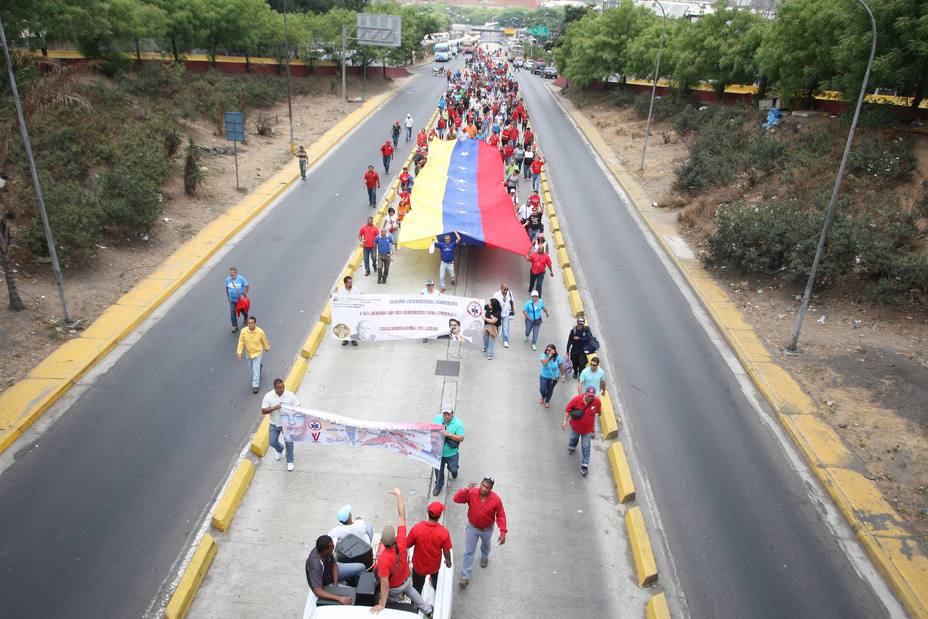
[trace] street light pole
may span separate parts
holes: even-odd
[[[342,69],[342,98],[343,102],[347,102],[346,83],[346,64],[347,42],[347,25],[343,24],[341,33],[342,37],[341,59]]]
[[[870,55],[862,83],[844,151],[826,213],[820,237],[803,297],[793,337],[787,351],[796,353],[803,321],[807,311],[816,274],[827,237],[832,223],[837,196],[840,188],[866,90],[877,44],[877,28],[874,16],[868,5],[862,0],[857,0],[865,9],[871,21],[872,37]]]
[[[0,21],[0,43],[2,43],[8,70],[8,74],[26,153],[34,186],[38,208],[46,238],[49,253],[63,311],[63,317],[66,325],[71,323],[64,290],[64,284],[53,236],[46,210],[39,178],[36,167],[20,98],[15,78],[10,54],[2,21]]]
[[[644,170],[647,148],[649,139],[652,116],[661,59],[664,35],[666,24],[666,14],[664,8],[659,0],[654,0],[660,8],[662,13],[662,23],[659,41],[659,48],[655,68],[647,122],[640,166],[640,171]]]
[[[287,18],[287,3],[284,1],[283,9],[284,9],[283,15],[285,46],[285,63],[287,79],[288,114],[289,122],[289,139],[290,153],[294,155],[295,151],[293,122],[292,103],[292,95],[291,80],[289,48]]]

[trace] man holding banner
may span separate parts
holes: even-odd
[[[446,466],[452,478],[457,479],[459,467],[459,447],[464,438],[464,427],[451,408],[446,408],[432,420],[434,424],[442,424],[443,428],[441,432],[444,438],[441,462],[436,471],[436,478],[433,496],[439,496],[445,480],[444,470]]]

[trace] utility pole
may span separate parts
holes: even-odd
[[[803,296],[793,338],[786,350],[793,353],[797,352],[798,342],[804,318],[807,312],[817,271],[828,233],[832,223],[837,196],[840,188],[866,90],[877,44],[877,26],[873,13],[864,0],[856,0],[864,7],[871,21],[871,49],[868,63],[865,72],[851,125],[849,130],[846,144],[826,213],[820,237],[807,283]]]
[[[71,324],[64,289],[64,284],[53,236],[46,210],[39,178],[36,167],[20,98],[15,78],[10,54],[2,21],[0,21],[0,42],[2,42],[10,82],[25,149],[34,185],[37,203],[47,242],[49,253],[63,311],[64,324]]]
[[[650,129],[656,92],[657,82],[659,78],[659,70],[662,52],[663,42],[666,23],[666,14],[662,5],[659,0],[654,0],[660,8],[662,13],[662,24],[659,42],[659,46],[654,75],[645,135],[640,167],[640,171],[644,170],[647,149],[650,133]]]
[[[347,24],[342,24],[342,46],[341,50],[342,72],[342,98],[344,102],[347,102],[346,82],[346,63],[347,41]]]
[[[285,1],[283,6],[284,10],[283,15],[285,46],[285,61],[287,80],[288,113],[289,121],[289,143],[291,155],[295,153],[292,104],[290,61],[287,21],[287,16],[288,8]]]

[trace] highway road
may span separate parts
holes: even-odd
[[[594,311],[592,330],[603,339],[606,355],[619,384],[639,463],[650,483],[680,587],[676,594],[691,617],[875,618],[888,613],[871,586],[859,575],[820,512],[807,487],[771,431],[747,399],[732,372],[700,323],[573,125],[552,98],[540,77],[522,72],[519,79],[548,167],[549,179]]]
[[[0,613],[7,617],[141,617],[166,583],[257,421],[255,412],[260,396],[251,394],[247,365],[233,358],[238,334],[231,334],[223,284],[229,266],[235,264],[252,285],[253,311],[268,335],[272,348],[265,360],[264,388],[288,367],[313,315],[317,314],[356,240],[358,229],[370,213],[361,178],[369,162],[382,172],[379,150],[394,120],[401,120],[409,111],[420,124],[429,118],[446,81],[426,74],[405,88],[346,139],[241,239],[155,324],[48,429],[34,447],[23,449],[0,478]],[[396,159],[402,162],[408,150],[401,137]]]

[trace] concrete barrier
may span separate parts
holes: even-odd
[[[218,549],[213,537],[207,533],[202,538],[190,562],[187,566],[165,610],[165,619],[183,619],[189,611],[198,589],[209,568]]]
[[[308,359],[312,358],[319,346],[327,330],[326,324],[321,321],[317,321],[303,345],[301,349],[300,354],[303,358]]]
[[[559,221],[557,217],[553,212],[549,211],[549,229],[553,232],[557,232],[561,230],[559,225]]]
[[[615,413],[611,398],[609,394],[605,392],[600,395],[601,406],[600,423],[603,439],[611,439],[616,437],[618,433],[618,428],[619,422]]]
[[[584,316],[584,312],[582,302],[578,290],[573,290],[568,292],[568,299],[571,309],[572,315],[575,317],[579,317]]]
[[[362,262],[363,258],[363,249],[359,245],[352,253],[349,258],[348,263],[348,267],[352,273],[353,272],[358,269]]]
[[[553,232],[552,236],[555,247],[559,249],[562,248],[566,248],[565,240],[564,240],[563,236],[559,230]]]
[[[570,260],[566,248],[562,247],[558,248],[556,253],[560,267],[563,268],[570,266]]]
[[[328,301],[321,312],[319,320],[326,324],[331,324],[331,314],[332,310],[331,301]]]
[[[259,457],[263,457],[266,453],[269,447],[269,438],[268,434],[269,426],[269,415],[263,415],[263,418],[250,443],[250,451]],[[301,359],[300,360],[305,363],[305,360]]]
[[[568,291],[576,290],[577,286],[575,278],[571,267],[566,267],[561,269],[563,280],[565,287]]]
[[[255,466],[249,459],[241,459],[214,510],[211,520],[212,527],[220,531],[226,531],[230,525],[233,518],[253,478],[255,471]]]
[[[635,487],[622,443],[614,442],[610,446],[607,452],[608,457],[611,467],[618,498],[621,503],[625,503],[634,500],[636,495]]]
[[[626,525],[639,585],[643,587],[656,581],[658,577],[656,562],[651,544],[640,508],[636,506],[628,509],[625,516]]]
[[[658,593],[650,598],[646,605],[645,611],[646,613],[646,619],[671,619],[671,617],[668,604],[664,593]]]

